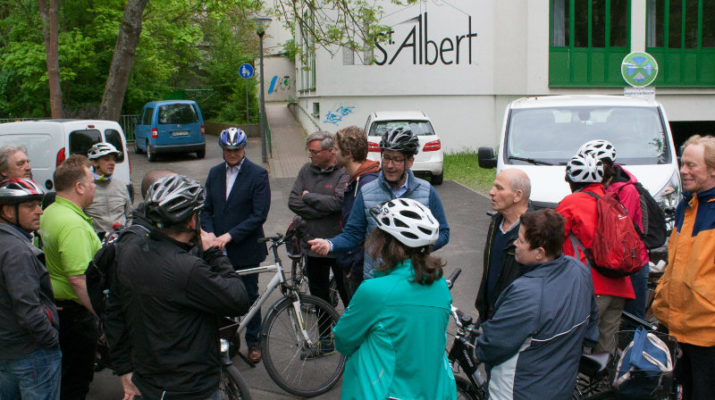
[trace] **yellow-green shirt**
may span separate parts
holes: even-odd
[[[45,254],[46,265],[49,272],[56,300],[72,300],[80,302],[68,279],[69,276],[84,275],[89,262],[100,248],[101,243],[92,226],[92,219],[85,214],[76,204],[58,195],[55,201],[46,209],[41,217],[40,232],[42,240],[42,249]]]

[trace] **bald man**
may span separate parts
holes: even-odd
[[[515,246],[514,242],[518,236],[519,226],[519,218],[529,209],[530,181],[527,175],[521,169],[504,169],[498,173],[489,192],[492,209],[497,213],[492,217],[484,250],[483,274],[475,304],[478,311],[480,322],[485,322],[493,316],[496,302],[501,292],[513,281],[520,276],[520,265],[515,259]]]

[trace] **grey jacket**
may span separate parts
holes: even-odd
[[[324,169],[313,166],[309,161],[303,166],[299,172],[289,197],[288,205],[291,210],[302,217],[306,221],[305,240],[309,240],[317,237],[322,238],[335,236],[340,233],[342,229],[340,220],[344,193],[349,177],[344,168],[338,168],[334,166]],[[319,256],[313,252],[309,252],[309,256]],[[309,191],[304,195],[302,194],[305,190]]]
[[[84,210],[87,215],[93,218],[92,225],[97,232],[112,232],[114,223],[120,223],[120,228],[131,225],[132,212],[132,205],[127,188],[126,184],[119,180],[113,179],[106,181],[95,180],[96,186],[93,203]]]
[[[49,274],[44,264],[44,255],[41,250],[31,244],[30,239],[14,227],[5,223],[0,223],[0,322],[0,360],[20,359],[39,348],[55,348],[59,343],[59,319],[53,299],[54,298]]]

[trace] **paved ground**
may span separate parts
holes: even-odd
[[[454,182],[446,181],[437,190],[443,203],[451,229],[450,243],[436,254],[447,262],[446,270],[447,274],[457,267],[461,267],[463,272],[452,291],[455,305],[466,312],[474,314],[474,299],[481,274],[482,252],[488,220],[486,212],[489,208],[489,201],[484,197]],[[271,210],[264,228],[267,235],[277,232],[284,232],[293,215],[287,207],[287,202],[294,176],[307,158],[304,148],[304,133],[283,104],[269,104],[266,108],[273,138],[273,159],[269,160],[271,173]],[[167,168],[193,177],[203,182],[212,166],[222,161],[215,137],[208,137],[206,159],[199,160],[192,156],[169,155],[160,157],[156,163],[148,163],[145,157],[132,154],[132,179],[138,194],[140,178],[150,169]],[[254,400],[295,399],[274,385],[261,363],[254,369],[237,357],[235,362],[250,388]],[[96,400],[121,399],[121,386],[118,379],[108,371],[103,371],[96,376],[91,388],[89,399]],[[247,150],[247,155],[251,160],[260,161],[260,141],[251,138]],[[340,383],[338,387],[317,399],[340,399]],[[259,287],[266,287],[266,275],[259,282]]]

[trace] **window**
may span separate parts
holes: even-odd
[[[647,0],[647,17],[646,51],[655,57],[659,65],[659,74],[654,84],[663,87],[675,87],[702,86],[715,87],[715,0]]]
[[[314,16],[308,11],[304,11],[304,25],[300,25],[300,33],[302,53],[300,59],[300,80],[301,86],[299,90],[303,92],[308,91],[314,91],[316,88],[316,76],[315,72],[316,68],[315,41],[311,32],[314,28],[316,23]]]
[[[551,30],[549,62],[549,87],[615,87],[624,85],[620,70],[620,65],[630,46],[630,0],[551,0]]]
[[[429,121],[399,120],[393,120],[389,121],[381,121],[373,123],[370,129],[369,136],[381,136],[392,129],[399,128],[409,129],[415,134],[419,136],[428,135],[435,135],[432,125]]]
[[[70,154],[80,154],[86,156],[92,145],[101,141],[101,135],[99,130],[95,129],[87,129],[85,130],[80,130],[72,131],[69,136],[69,146]]]
[[[186,104],[178,103],[176,104],[163,105],[159,107],[159,124],[188,124],[198,122],[198,116],[196,111],[192,104]]]
[[[119,131],[112,129],[108,129],[104,131],[105,141],[113,145],[120,153],[115,159],[117,163],[124,162],[124,153],[122,144],[121,135]]]
[[[143,115],[142,120],[142,124],[145,125],[151,125],[152,118],[154,110],[153,108],[146,108]]]

